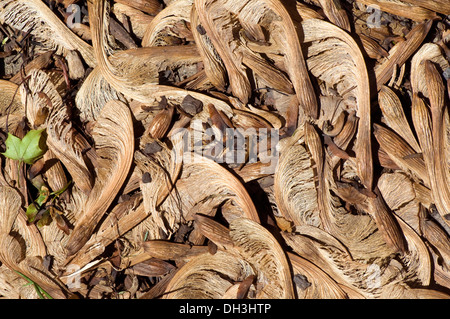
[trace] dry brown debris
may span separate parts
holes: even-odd
[[[22,138],[30,130],[44,130],[47,149],[43,157],[29,165],[0,154],[0,297],[7,298],[249,298],[450,298],[450,48],[450,7],[448,1],[376,0],[312,0],[298,1],[260,0],[114,0],[64,1],[0,0],[0,39],[2,44],[0,78],[0,136],[3,143],[10,134]],[[226,132],[270,132],[262,138],[245,137],[243,158],[229,156],[235,148]],[[30,206],[37,206],[36,214],[30,220]]]

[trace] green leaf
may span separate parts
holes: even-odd
[[[36,215],[39,211],[39,210],[34,203],[32,203],[27,207],[26,212],[27,220],[29,223],[33,223],[35,219]]]
[[[36,160],[43,156],[47,149],[46,144],[46,136],[44,133],[43,135],[44,129],[39,130],[31,130],[21,139],[9,133],[7,138],[5,142],[6,147],[6,151],[2,154],[8,158],[29,164],[33,164]]]
[[[39,191],[39,195],[37,199],[27,207],[26,212],[27,219],[29,223],[33,223],[35,221],[37,214],[41,215],[40,219],[41,218],[47,214],[48,216],[48,212],[44,212],[43,215],[41,210],[44,209],[44,206],[48,200],[50,195],[50,192],[48,188],[44,186],[42,186]],[[47,225],[48,221],[48,218],[41,222],[42,225]]]

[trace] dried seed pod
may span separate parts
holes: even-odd
[[[264,117],[261,116],[256,114],[256,113],[243,110],[239,110],[238,109],[234,110],[235,115],[233,116],[232,121],[235,127],[239,127],[245,129],[253,128],[257,129],[264,128],[268,129],[272,128],[272,127],[271,123],[267,121]]]
[[[61,162],[58,161],[52,165],[47,169],[44,173],[47,179],[48,184],[53,191],[58,191],[65,188],[67,186],[68,182],[64,169]],[[47,150],[43,158],[46,163],[50,163],[58,159],[51,150]]]
[[[191,0],[183,0],[176,3],[171,3],[158,13],[152,20],[145,31],[142,41],[142,47],[148,47],[162,45],[169,45],[166,41],[166,37],[173,37],[178,38],[179,35],[175,34],[173,30],[175,25],[178,23],[191,23],[190,19],[191,9],[193,1]]]
[[[41,54],[35,58],[29,63],[25,66],[24,75],[20,72],[18,73],[9,80],[14,83],[19,84],[22,82],[22,76],[25,75],[25,76],[29,75],[30,71],[34,69],[42,69],[46,67],[50,64],[52,55],[55,54],[51,51]]]
[[[192,259],[200,255],[204,254],[208,252],[208,247],[204,246],[192,246],[185,244],[178,243],[174,243],[167,241],[163,241],[154,240],[148,241],[142,243],[144,250],[149,256],[163,260],[172,260],[177,262],[177,264],[181,264],[183,262],[187,262]]]
[[[360,0],[359,2],[363,3],[367,5],[378,6],[382,11],[386,12],[417,21],[421,21],[435,18],[436,16],[435,10],[430,10],[414,1],[415,2],[409,4],[407,0],[403,1],[385,0]]]
[[[392,74],[392,71],[395,65],[402,66],[411,56],[419,47],[428,33],[432,25],[433,20],[429,20],[416,26],[406,35],[406,40],[398,43],[389,51],[389,55],[384,62],[380,64],[375,67],[375,72],[377,80],[377,85],[378,89],[390,79]]]
[[[223,3],[220,1],[212,2],[208,2],[201,0],[194,1],[199,20],[202,26],[205,30],[212,44],[223,62],[226,69],[229,80],[230,87],[233,95],[240,99],[244,104],[248,102],[251,92],[250,82],[246,73],[246,68],[241,64],[242,57],[238,56],[231,48],[236,46],[236,41],[233,37],[231,15],[224,14]]]
[[[230,1],[230,11],[237,12],[240,20],[245,20],[249,23],[257,24],[263,22],[263,27],[278,33],[281,36],[277,42],[284,43],[286,49],[284,58],[285,64],[288,68],[288,74],[295,90],[299,105],[304,109],[306,115],[314,118],[318,118],[318,102],[308,73],[303,55],[298,33],[303,31],[296,27],[288,11],[285,6],[277,1],[271,0],[264,0],[262,3],[258,1],[250,1],[246,6],[242,7],[242,4]],[[266,20],[262,18],[267,14],[271,14],[274,13],[280,17],[280,20],[270,19]]]
[[[33,70],[30,75],[30,79],[28,86],[31,91],[29,96],[24,86],[22,89],[23,102],[27,101],[27,115],[31,123],[35,124],[38,112],[43,106],[49,108],[49,114],[45,121],[42,125],[47,127],[47,143],[51,149],[53,154],[60,160],[67,169],[76,184],[83,192],[88,193],[92,189],[94,176],[89,168],[87,159],[83,154],[91,148],[90,144],[86,140],[72,125],[69,120],[68,107],[64,105],[61,97],[49,77],[45,72],[38,70]],[[38,93],[44,93],[46,98],[42,99]]]
[[[340,148],[342,149],[346,149],[355,135],[357,128],[358,119],[355,115],[355,111],[349,113],[342,129],[339,133],[333,140],[336,145]]]
[[[425,73],[425,63],[422,62],[425,60],[429,60],[438,65],[441,70],[444,70],[450,67],[450,64],[443,54],[442,50],[439,45],[432,43],[426,43],[422,45],[422,46],[413,57],[411,61],[411,85],[413,93],[421,94],[425,97],[429,97]]]
[[[449,147],[447,142],[445,122],[445,113],[447,112],[445,102],[445,89],[440,75],[433,63],[427,60],[425,63],[425,72],[428,88],[430,102],[432,129],[432,163],[426,161],[427,165],[432,165],[433,174],[430,178],[433,197],[441,215],[447,222],[450,226],[450,174],[448,169],[446,156],[447,152],[446,148]],[[431,154],[426,157],[429,159]]]
[[[115,2],[127,5],[151,15],[156,15],[161,11],[162,7],[161,3],[159,1],[155,0],[140,0],[136,1],[122,0],[115,0]]]
[[[274,298],[289,299],[294,298],[294,294],[290,269],[284,252],[277,241],[265,228],[253,221],[243,218],[234,219],[230,224],[230,236],[236,248],[247,262],[256,268],[258,277],[257,281],[262,283],[262,289],[257,293],[257,298]]]
[[[305,33],[305,42],[313,42],[308,51],[308,57],[307,62],[312,74],[323,80],[331,87],[336,86],[338,93],[343,95],[343,99],[356,98],[357,104],[356,113],[359,119],[355,150],[358,175],[365,187],[370,190],[372,188],[373,176],[373,170],[371,142],[370,90],[367,70],[364,58],[356,42],[346,32],[327,22],[315,19],[308,19],[301,23]],[[337,65],[332,61],[335,61],[337,56],[349,66],[345,68],[340,67],[342,64]]]
[[[219,251],[213,255],[206,253],[195,257],[179,269],[167,286],[166,292],[163,296],[164,299],[218,299],[222,297],[232,285],[228,278],[235,282],[242,281],[249,276],[254,274],[249,264],[236,256],[227,252]]]
[[[432,271],[432,264],[430,255],[426,246],[421,237],[405,222],[401,218],[395,217],[407,242],[408,252],[405,256],[408,260],[407,265],[407,270],[421,282],[424,286],[428,286],[430,283]]]
[[[400,101],[396,94],[389,88],[383,85],[378,96],[379,105],[383,113],[384,119],[388,126],[392,129],[398,134],[413,148],[416,153],[420,153],[421,151],[420,147],[417,142],[407,120]]]
[[[85,204],[82,209],[84,213],[79,215],[76,225],[67,242],[66,247],[69,257],[73,257],[89,239],[97,224],[106,211],[124,182],[132,163],[134,146],[134,134],[130,111],[126,105],[119,101],[112,101],[105,105],[94,129],[93,136],[96,143],[96,149],[98,156],[98,165],[97,178]]]
[[[450,14],[450,5],[447,1],[443,0],[430,1],[422,0],[403,0],[401,1],[405,2],[418,6],[440,13],[447,15]]]
[[[375,124],[374,127],[374,134],[380,146],[398,166],[402,168],[404,171],[413,173],[417,177],[421,179],[426,185],[430,185],[430,181],[424,161],[420,157],[410,156],[417,153],[398,135],[390,130],[379,125]]]
[[[10,81],[0,80],[0,88],[2,93],[0,95],[0,116],[4,116],[8,114],[13,114],[11,115],[23,113],[24,108],[21,102],[21,98],[19,89],[18,85]]]
[[[342,8],[339,0],[326,1],[324,0],[318,0],[324,12],[327,17],[332,23],[345,30],[349,32],[351,31],[350,23],[347,15],[345,10]]]
[[[419,215],[419,229],[423,235],[432,246],[430,252],[433,256],[433,266],[435,267],[434,274],[434,279],[439,284],[446,287],[449,287],[450,272],[449,274],[450,267],[449,263],[450,241],[449,235],[431,218],[428,215],[425,208],[421,207]]]
[[[326,185],[325,165],[324,160],[324,155],[321,141],[315,128],[311,124],[307,123],[305,125],[305,141],[312,158],[316,165],[317,176],[318,180],[317,193],[317,200],[319,215],[321,222],[322,227],[328,232],[334,233],[333,219],[328,199],[328,189]]]
[[[58,49],[58,55],[63,50],[76,50],[81,54],[86,63],[92,67],[96,65],[94,54],[92,47],[74,34],[52,11],[45,3],[39,0],[21,1],[3,0],[0,4],[0,19],[1,23],[6,23],[15,27],[24,32],[30,32],[37,37],[41,44],[51,49]]]
[[[229,249],[233,247],[233,242],[230,236],[229,231],[226,227],[208,217],[196,214],[194,217],[197,226],[202,234],[217,245],[221,249],[225,250]]]
[[[346,299],[348,296],[344,289],[339,286],[331,277],[316,265],[309,261],[292,253],[288,253],[289,260],[292,265],[297,294],[299,299],[303,298],[306,299],[320,299],[324,298],[329,299]],[[300,275],[302,280],[300,285],[296,279]]]
[[[223,92],[226,88],[226,82],[227,78],[226,69],[224,64],[221,58],[214,47],[209,37],[203,27],[200,23],[198,13],[194,5],[192,5],[190,20],[191,18],[191,24],[196,27],[193,30],[194,39],[204,64],[205,73],[210,82],[219,90]]]
[[[126,269],[125,273],[139,275],[137,276],[155,277],[159,277],[164,276],[171,272],[175,267],[171,264],[167,262],[155,258],[151,258],[151,259],[138,263],[133,266]]]
[[[270,64],[263,58],[249,49],[243,53],[243,64],[247,66],[251,69],[267,83],[271,87],[285,93],[290,94],[294,93],[292,84],[284,74],[278,69]]]
[[[318,214],[317,193],[314,181],[315,176],[313,168],[313,163],[310,154],[302,144],[298,143],[294,144],[281,151],[278,167],[275,173],[274,188],[276,202],[280,213],[287,219],[292,221],[297,225],[309,224],[315,226],[319,226],[321,222]]]
[[[391,247],[400,252],[404,254],[408,252],[408,247],[406,241],[402,232],[394,216],[385,203],[383,198],[378,188],[375,189],[376,198],[368,198],[368,211],[374,219],[387,244]]]
[[[172,121],[174,110],[174,105],[169,105],[171,106],[166,105],[166,107],[157,114],[147,128],[144,134],[149,136],[155,139],[162,139],[167,133],[169,128]]]
[[[138,38],[141,39],[145,36],[146,31],[154,17],[145,13],[140,10],[136,9],[129,5],[120,3],[115,3],[112,9],[114,14],[119,20],[124,21],[129,19],[131,26],[132,33]]]
[[[84,67],[81,60],[78,55],[75,51],[69,51],[66,55],[67,66],[69,70],[69,75],[70,79],[77,80],[78,80],[84,77],[85,71]]]
[[[370,58],[375,59],[379,59],[383,57],[387,57],[389,55],[387,51],[377,42],[371,38],[361,33],[362,34],[358,34],[365,51]]]
[[[277,113],[257,108],[249,104],[248,107],[250,110],[252,112],[263,118],[268,122],[269,122],[272,127],[276,129],[280,129],[283,125],[283,123],[280,117]]]

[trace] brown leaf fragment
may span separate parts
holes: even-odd
[[[71,234],[70,233],[70,229],[69,225],[66,220],[62,215],[62,213],[58,211],[54,212],[55,210],[54,208],[50,208],[52,213],[52,217],[56,222],[57,227],[61,230],[67,235]]]

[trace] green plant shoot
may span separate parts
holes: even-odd
[[[20,272],[16,270],[13,270],[28,282],[27,286],[28,285],[31,284],[34,286],[35,290],[38,295],[40,299],[53,299],[50,294],[49,294],[43,289],[35,282],[31,279],[25,275]]]

